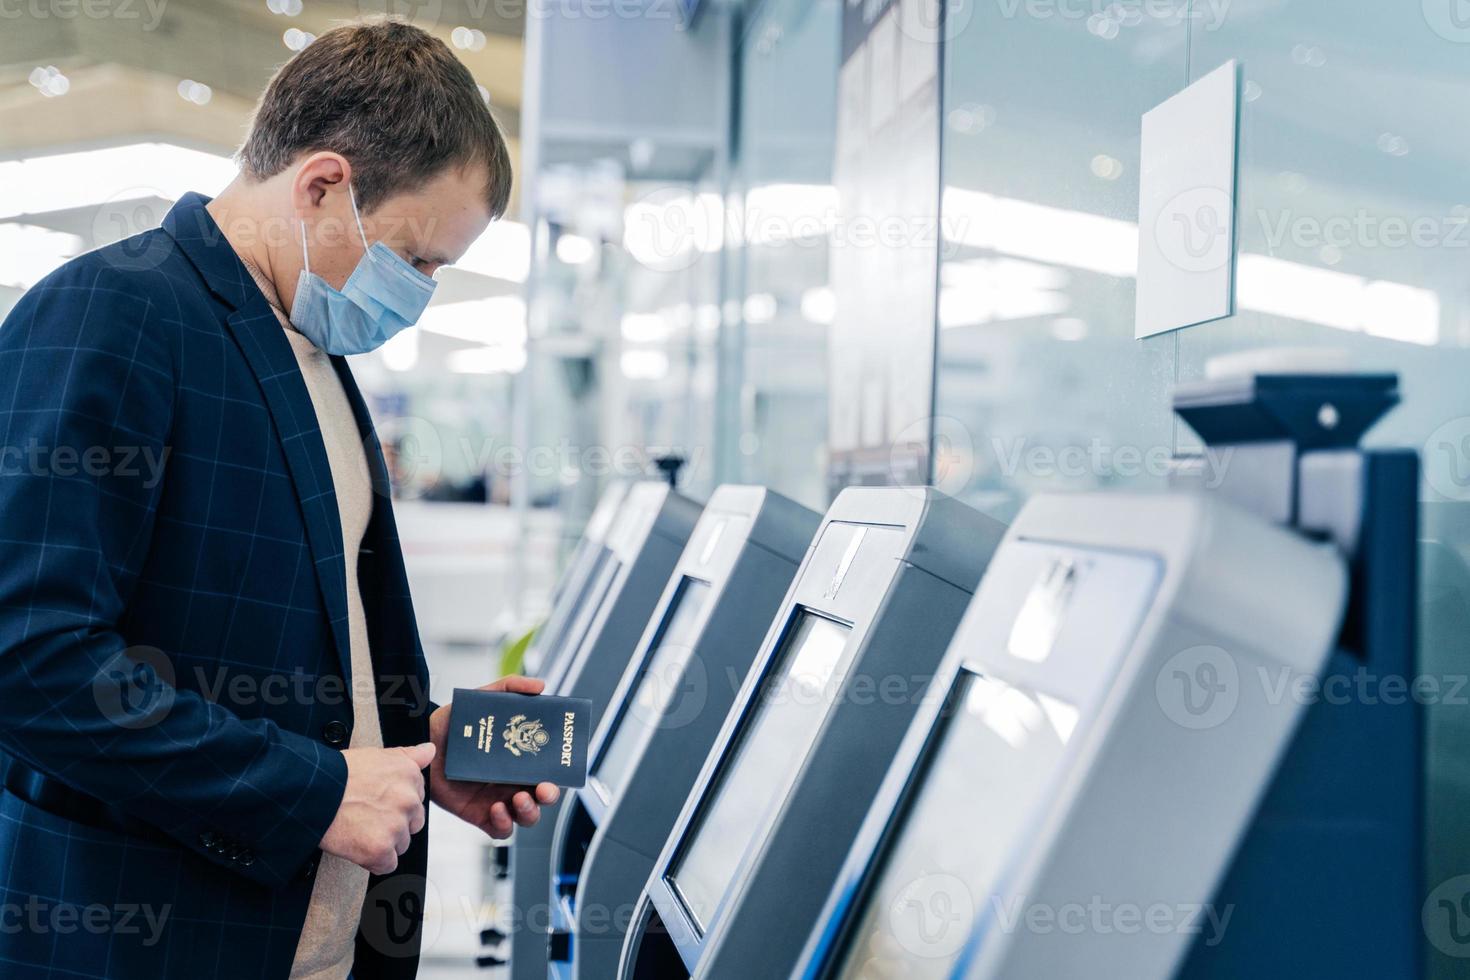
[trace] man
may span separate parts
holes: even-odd
[[[333,29],[292,59],[269,84],[240,157],[241,175],[214,201],[188,194],[156,230],[74,260],[29,291],[0,328],[0,862],[0,973],[7,977],[411,977],[416,970],[425,885],[426,797],[499,838],[535,821],[557,791],[449,783],[441,761],[448,707],[433,710],[389,499],[387,471],[362,398],[341,355],[369,351],[417,319],[433,290],[433,271],[459,257],[506,207],[511,176],[506,146],[469,73],[436,38],[400,23]],[[541,682],[509,677],[501,688],[538,694]]]

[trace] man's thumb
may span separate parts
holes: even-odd
[[[405,747],[401,750],[421,769],[427,768],[431,763],[436,753],[435,745],[430,741],[413,746]]]

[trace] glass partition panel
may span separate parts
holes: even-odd
[[[1240,114],[1237,315],[1180,333],[1179,373],[1183,379],[1199,378],[1215,356],[1254,348],[1325,347],[1351,369],[1398,373],[1403,401],[1368,437],[1369,444],[1416,447],[1422,452],[1420,671],[1446,692],[1445,678],[1462,677],[1470,660],[1470,636],[1463,624],[1470,597],[1470,369],[1470,212],[1465,180],[1470,132],[1459,120],[1470,97],[1470,26],[1452,18],[1455,3],[1337,5],[1329,0],[1270,0],[1251,15],[1226,15],[1214,30],[1193,30],[1189,47],[1193,78],[1232,58],[1242,61],[1244,80]],[[1429,773],[1430,851],[1427,888],[1470,872],[1464,813],[1470,812],[1470,775],[1463,747],[1470,742],[1470,713],[1441,696],[1427,703],[1430,745]],[[1435,947],[1430,976],[1454,976],[1453,961]]]
[[[819,510],[826,505],[827,333],[836,306],[830,283],[829,230],[836,206],[832,177],[841,4],[835,0],[769,0],[746,17],[737,58],[739,104],[730,198],[735,229],[728,258],[732,284],[724,310],[735,366],[729,387],[730,475],[739,482],[761,483]]]
[[[1186,71],[1186,29],[1179,5],[1103,4],[998,4],[950,4],[946,34],[942,225],[935,482],[1003,518],[1011,516],[1030,491],[1159,485],[1174,436],[1166,397],[1174,373],[1175,339],[1167,336],[1138,343],[1133,337],[1140,114],[1180,88]]]

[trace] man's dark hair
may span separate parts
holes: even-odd
[[[360,208],[368,212],[397,192],[409,190],[452,166],[485,165],[489,172],[485,198],[492,219],[502,216],[508,205],[512,175],[507,145],[470,72],[441,40],[407,23],[387,21],[345,26],[328,30],[276,72],[257,107],[250,134],[238,154],[238,162],[249,179],[262,180],[278,175],[302,154],[325,150],[342,154],[352,164],[354,188]]]

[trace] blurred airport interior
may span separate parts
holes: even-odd
[[[659,459],[681,459],[680,489],[701,501],[722,483],[763,485],[821,513],[845,485],[928,483],[1005,522],[1036,492],[1163,488],[1172,456],[1199,444],[1171,411],[1171,392],[1241,353],[1266,350],[1275,363],[1397,373],[1403,400],[1365,443],[1420,450],[1419,666],[1426,675],[1463,673],[1470,647],[1470,193],[1470,29],[1451,15],[1455,0],[1346,5],[1328,0],[903,0],[858,5],[822,0],[352,0],[0,0],[0,314],[63,260],[154,226],[185,191],[213,194],[227,184],[256,99],[275,68],[332,25],[361,16],[397,15],[441,36],[472,71],[510,142],[517,178],[513,206],[440,281],[422,324],[352,362],[388,452],[402,537],[437,698],[495,674],[504,648],[536,626],[601,493],[611,482],[659,474]],[[1143,114],[1232,60],[1239,69],[1229,311],[1186,329],[1136,336],[1140,243],[1162,232],[1140,224]],[[470,827],[436,820],[423,976],[469,978],[494,901],[497,849]],[[1428,882],[1467,873],[1470,707],[1446,699],[1427,705]],[[1435,952],[1430,976],[1457,977],[1460,962]]]

